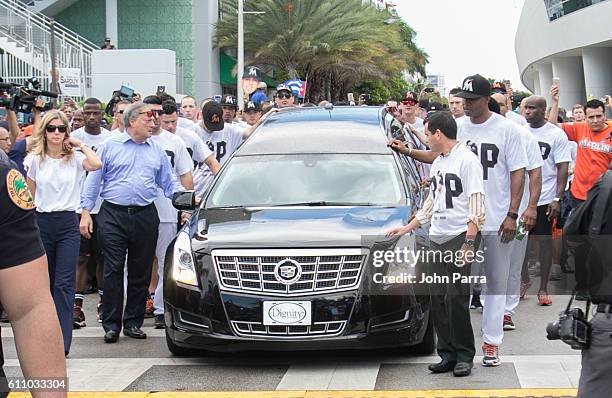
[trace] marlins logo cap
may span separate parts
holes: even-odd
[[[475,99],[491,95],[491,85],[487,79],[477,73],[476,75],[466,77],[463,81],[461,89],[455,96],[466,99]]]
[[[258,112],[262,111],[261,104],[258,102],[248,101],[246,105],[245,104],[244,112]]]
[[[224,95],[221,100],[221,105],[224,106],[230,106],[236,108],[238,108],[236,98],[232,95]]]
[[[203,106],[202,111],[202,117],[205,127],[210,131],[218,131],[223,130],[224,126],[223,115],[223,110],[222,106],[218,103],[214,101],[209,101]]]

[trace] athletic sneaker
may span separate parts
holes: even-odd
[[[102,323],[102,303],[100,300],[99,303],[97,305],[97,319],[98,323]]]
[[[563,272],[560,265],[558,264],[552,264],[551,268],[550,277],[550,281],[559,281],[563,279]]]
[[[82,307],[74,305],[73,308],[73,329],[79,329],[86,326],[85,317],[83,310],[82,312]]]
[[[538,303],[536,303],[540,306],[551,306],[552,304],[552,300],[549,295],[545,292],[539,292],[537,296],[538,300]]]
[[[483,352],[483,356],[482,365],[486,367],[491,367],[500,365],[501,361],[499,357],[499,348],[498,346],[486,343],[483,343],[482,348]]]
[[[145,313],[145,318],[152,318],[154,315],[154,305],[152,297],[149,295],[147,298],[146,302]]]
[[[503,324],[503,329],[506,330],[515,330],[516,327],[511,317],[511,315],[504,315]]]
[[[472,297],[471,303],[470,305],[470,309],[482,308],[483,307],[481,302],[480,299],[480,294],[474,294]]]

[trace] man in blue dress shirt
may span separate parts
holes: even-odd
[[[124,113],[125,132],[111,136],[98,149],[97,153],[103,164],[99,170],[88,174],[81,198],[82,217],[89,218],[89,212],[94,206],[98,193],[104,201],[97,218],[99,243],[105,260],[104,279],[104,294],[102,306],[102,321],[105,332],[104,341],[108,343],[117,342],[122,325],[124,335],[142,340],[147,336],[141,329],[144,317],[146,299],[158,234],[159,220],[154,204],[159,186],[167,197],[172,199],[173,193],[184,190],[173,174],[171,165],[165,152],[160,145],[150,139],[154,127],[153,114],[148,105],[139,102],[129,106]],[[127,303],[123,312],[124,282],[124,267],[127,251]]]

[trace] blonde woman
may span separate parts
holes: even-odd
[[[23,163],[28,163],[27,184],[34,197],[38,225],[45,250],[47,254],[51,292],[54,300],[63,335],[65,355],[69,353],[72,336],[72,312],[74,297],[76,263],[79,252],[80,237],[78,218],[76,212],[79,208],[81,188],[87,171],[93,171],[101,168],[101,162],[95,152],[74,137],[70,137],[69,121],[63,112],[53,110],[46,113],[34,134],[34,148],[29,160]]]

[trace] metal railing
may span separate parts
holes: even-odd
[[[57,68],[77,68],[81,70],[81,81],[85,96],[91,91],[91,61],[93,50],[98,49],[96,45],[48,17],[40,13],[31,12],[22,2],[15,0],[0,0],[0,37],[4,37],[26,51],[31,58],[27,60],[22,59],[16,54],[10,54],[4,62],[3,69],[4,79],[17,83],[23,83],[30,77],[37,76],[45,89],[50,90],[51,53],[52,31],[54,32],[55,62]],[[8,54],[11,49],[6,49]]]

